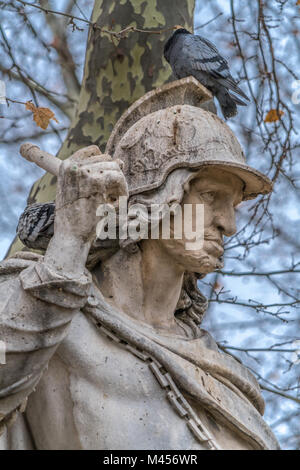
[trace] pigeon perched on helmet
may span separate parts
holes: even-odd
[[[216,97],[220,104],[223,114],[226,119],[237,115],[237,105],[245,106],[247,105],[239,96],[245,100],[250,101],[246,94],[239,88],[236,82],[230,73],[228,63],[220,54],[216,47],[208,40],[198,35],[194,35],[184,28],[179,27],[166,42],[164,49],[164,56],[171,66],[174,74],[178,79],[190,76],[195,78],[210,91]]]

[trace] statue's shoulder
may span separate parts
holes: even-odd
[[[20,251],[15,253],[10,257],[0,262],[0,276],[11,275],[15,275],[19,273],[23,270],[35,263],[42,261],[44,257],[41,255],[36,253],[25,251]]]

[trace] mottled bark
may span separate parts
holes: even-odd
[[[172,74],[171,69],[163,57],[163,44],[172,31],[159,34],[152,34],[132,32],[116,44],[109,36],[91,28],[89,33],[86,53],[84,75],[77,109],[66,139],[58,154],[59,159],[66,159],[79,148],[87,145],[96,144],[103,150],[111,132],[115,124],[124,111],[136,100],[148,91],[165,83],[171,79]],[[195,0],[112,0],[108,1],[100,0],[95,0],[92,16],[92,21],[104,28],[119,31],[128,26],[134,26],[141,29],[154,30],[166,29],[179,24],[192,30]],[[56,188],[56,178],[47,173],[33,185],[28,199],[28,203],[54,201]],[[15,240],[10,249],[10,254],[24,247],[19,240]]]

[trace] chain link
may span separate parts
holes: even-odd
[[[203,423],[179,390],[168,371],[154,357],[143,351],[133,346],[126,341],[121,339],[113,332],[105,327],[98,321],[97,321],[96,325],[104,335],[129,351],[134,355],[146,363],[161,387],[166,392],[166,396],[173,408],[181,418],[185,420],[188,427],[194,436],[200,443],[205,445],[210,450],[222,450],[216,442],[210,432]]]

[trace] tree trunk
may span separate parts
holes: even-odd
[[[172,74],[171,69],[163,57],[163,47],[166,39],[173,31],[157,34],[131,32],[117,43],[108,35],[90,27],[87,44],[84,73],[77,110],[65,141],[58,154],[59,159],[66,159],[79,148],[93,144],[97,145],[103,150],[111,132],[115,124],[125,110],[137,99],[147,92],[169,81]],[[195,4],[195,0],[112,0],[108,1],[100,0],[95,0],[92,16],[92,22],[104,28],[119,31],[128,26],[134,26],[140,29],[153,30],[167,29],[179,24],[191,30],[193,26],[193,16]],[[56,178],[47,173],[33,185],[28,199],[28,203],[51,201],[55,199],[56,185]],[[22,244],[19,239],[15,239],[9,250],[9,255],[23,248]]]

